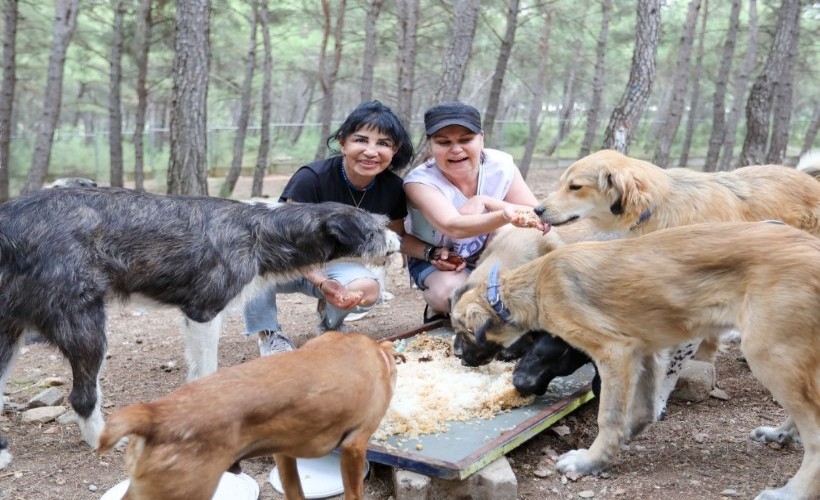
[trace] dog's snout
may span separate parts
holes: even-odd
[[[532,210],[534,211],[536,215],[541,216],[543,215],[546,209],[545,208],[543,205],[538,205]]]
[[[387,254],[389,255],[398,252],[400,249],[401,244],[401,240],[399,236],[393,231],[389,229],[385,229],[385,237],[387,245]]]

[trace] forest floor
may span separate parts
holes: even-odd
[[[516,473],[520,499],[596,498],[603,499],[686,499],[753,498],[760,490],[781,485],[799,468],[803,449],[759,444],[748,439],[750,430],[760,425],[778,425],[785,415],[766,390],[754,379],[736,344],[730,344],[721,352],[716,363],[718,386],[730,396],[728,400],[710,399],[698,404],[671,403],[667,419],[651,426],[622,453],[602,477],[572,478],[554,470],[554,456],[574,448],[589,446],[597,431],[597,403],[595,399],[506,455]],[[19,410],[9,409],[0,416],[0,432],[9,439],[14,459],[9,467],[0,471],[0,499],[51,500],[96,499],[126,477],[122,451],[113,451],[98,457],[82,442],[76,424],[22,424]],[[186,371],[179,325],[181,315],[173,309],[114,304],[109,307],[109,354],[101,379],[105,415],[129,403],[152,400],[183,384]],[[387,274],[387,288],[396,298],[375,307],[370,314],[349,326],[379,339],[421,326],[423,303],[419,290],[410,287],[407,274],[397,258]],[[69,365],[55,349],[38,343],[25,347],[7,387],[12,405],[23,405],[43,388],[36,385],[50,376],[71,381]],[[315,300],[299,295],[286,295],[279,300],[280,317],[284,330],[300,344],[316,333]],[[240,310],[228,311],[219,350],[220,366],[232,366],[258,356],[256,341],[244,339]],[[388,499],[394,495],[389,467],[373,464],[365,485],[367,499]],[[243,470],[259,482],[262,499],[282,499],[266,480],[274,464],[269,457],[243,461]],[[528,182],[540,198],[556,186],[561,169],[539,169],[529,172]],[[267,191],[276,194],[286,176],[268,178]],[[61,386],[66,396],[69,388]]]

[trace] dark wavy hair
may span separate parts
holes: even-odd
[[[398,172],[408,166],[414,157],[414,148],[408,133],[398,116],[388,107],[377,100],[362,103],[350,113],[342,124],[327,140],[327,146],[335,154],[342,154],[334,145],[339,143],[363,127],[371,127],[390,137],[398,146],[388,170]]]

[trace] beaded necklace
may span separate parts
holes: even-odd
[[[346,185],[348,192],[353,203],[356,208],[359,208],[363,201],[366,195],[368,190],[372,188],[375,184],[376,180],[375,178],[363,189],[359,188],[352,183],[347,175],[344,165],[344,160],[340,165],[341,173]],[[357,200],[353,193],[354,190],[362,193],[361,197]]]

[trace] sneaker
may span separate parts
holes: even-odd
[[[261,356],[266,356],[294,350],[295,346],[289,338],[280,331],[263,330],[258,333],[258,343]]]
[[[337,325],[330,325],[326,313],[327,303],[323,298],[318,300],[317,307],[317,311],[320,321],[318,328],[318,334],[333,330],[347,333],[348,329],[344,323],[344,319]]]
[[[364,311],[357,313],[352,313],[347,315],[343,321],[346,323],[353,322],[357,321],[363,318],[368,314],[369,314],[371,310],[366,310],[368,311]]]

